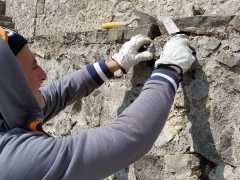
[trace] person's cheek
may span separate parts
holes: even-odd
[[[32,74],[31,81],[31,85],[35,93],[39,88],[41,83],[41,82],[39,78],[39,74],[35,69]]]

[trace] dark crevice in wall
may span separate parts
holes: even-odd
[[[40,15],[43,15],[45,10],[45,0],[37,0],[35,8],[35,12],[34,23],[33,27],[34,25],[34,29],[33,36],[37,35],[36,34],[37,19]]]
[[[217,167],[217,166],[218,165],[213,162],[207,159],[199,154],[196,155],[199,157],[200,161],[200,166],[201,172],[202,172],[200,177],[198,178],[201,180],[209,180],[209,176],[208,176],[211,170],[212,170]]]
[[[224,162],[223,161],[218,164],[206,158],[202,155],[200,153],[194,152],[188,152],[184,154],[191,154],[197,157],[200,161],[200,166],[198,167],[194,167],[192,170],[192,176],[195,175],[199,177],[199,179],[197,180],[209,180],[209,173],[214,170],[221,164],[224,166],[226,165],[230,166],[234,169],[237,168],[237,167],[231,164]],[[224,179],[224,177],[221,178]]]
[[[0,15],[5,15],[6,11],[6,2],[4,1],[0,1]]]

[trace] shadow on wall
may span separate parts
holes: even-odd
[[[188,76],[184,77],[184,81],[182,84],[184,95],[184,102],[187,113],[188,118],[192,125],[190,132],[192,137],[194,150],[198,155],[200,159],[200,163],[202,174],[199,180],[207,180],[209,179],[208,175],[210,171],[218,165],[223,163],[223,162],[216,148],[211,130],[209,121],[210,111],[207,104],[208,100],[209,90],[209,85],[205,74],[200,67],[195,71],[194,75],[188,74]],[[223,171],[218,175],[219,180],[224,180]]]
[[[209,85],[205,74],[200,67],[194,72],[194,81],[192,74],[188,74],[184,80],[182,84],[185,100],[184,98],[185,107],[187,110],[187,114],[188,118],[192,125],[191,132],[193,143],[194,152],[199,155],[201,166],[202,174],[199,180],[209,180],[208,175],[210,171],[218,165],[223,163],[221,158],[216,149],[213,136],[210,128],[209,119],[210,111],[207,106],[207,103],[209,91]],[[153,69],[153,62],[149,62],[147,63],[142,63],[134,67],[133,74],[131,81],[132,85],[132,89],[130,91],[126,92],[123,103],[118,110],[118,115],[127,107],[138,97],[145,82],[150,76]],[[129,180],[128,176],[129,168],[126,168],[114,174],[113,177],[116,180]],[[218,176],[219,180],[225,180],[223,174],[223,170]]]

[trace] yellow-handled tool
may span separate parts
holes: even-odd
[[[110,22],[102,24],[102,26],[101,27],[105,29],[109,29],[116,28],[123,26],[125,26],[125,23],[116,21],[112,21],[114,22]]]
[[[115,21],[104,23],[100,26],[104,29],[109,29],[118,28],[123,26],[127,26],[135,21],[137,21],[138,23],[139,19],[138,17],[133,17],[133,18],[127,21]]]

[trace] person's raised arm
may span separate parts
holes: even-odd
[[[195,59],[192,51],[189,47],[187,38],[178,35],[172,38],[165,46],[160,59],[156,61],[156,68],[149,79],[145,84],[141,93],[137,99],[112,122],[104,127],[81,131],[76,135],[71,136],[65,139],[64,143],[67,150],[66,155],[67,156],[76,158],[71,159],[71,169],[68,170],[64,176],[65,179],[79,179],[97,180],[106,177],[119,170],[127,166],[149,151],[164,125],[169,113],[181,76],[181,72],[186,72],[191,66]]]

